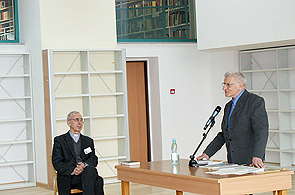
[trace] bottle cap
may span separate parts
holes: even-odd
[[[174,142],[176,142],[176,139],[171,140]]]

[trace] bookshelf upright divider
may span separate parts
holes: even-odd
[[[49,88],[51,121],[51,135],[52,143],[55,136],[67,132],[69,128],[66,123],[66,117],[69,112],[75,110],[80,112],[83,116],[85,121],[82,133],[93,138],[96,149],[96,154],[99,158],[99,164],[97,168],[101,176],[105,178],[107,183],[116,181],[116,171],[113,167],[122,160],[126,160],[129,156],[127,99],[125,50],[113,49],[115,50],[46,50],[42,51],[49,54],[48,69],[49,84]]]

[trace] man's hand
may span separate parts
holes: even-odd
[[[198,160],[203,160],[204,159],[209,160],[209,156],[207,154],[203,153],[203,154],[195,158]]]
[[[80,162],[79,162],[74,170],[72,174],[75,175],[79,175],[84,171],[85,165],[84,163]]]
[[[252,160],[252,166],[254,166],[260,168],[265,168],[265,167],[261,158],[257,157],[253,157]]]

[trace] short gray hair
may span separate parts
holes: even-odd
[[[67,121],[70,121],[71,119],[71,115],[75,113],[77,113],[81,114],[77,111],[71,111],[67,116]]]
[[[230,76],[232,75],[237,79],[241,81],[242,81],[242,82],[244,85],[245,86],[247,81],[246,78],[241,72],[237,71],[231,71],[233,70],[226,72],[224,75],[225,78]]]

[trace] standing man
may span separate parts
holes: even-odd
[[[84,121],[80,113],[76,111],[73,111],[68,114],[67,119],[67,123],[70,128],[68,132],[62,135],[58,136],[54,138],[54,143],[52,155],[52,162],[54,167],[58,174],[57,177],[58,193],[61,195],[69,195],[72,188],[81,189],[85,195],[104,195],[103,186],[103,179],[99,176],[97,172],[96,167],[98,163],[98,158],[95,154],[93,139],[89,137],[82,135],[80,132],[82,129]]]
[[[245,164],[263,168],[264,166],[263,162],[265,155],[265,150],[268,138],[268,119],[265,107],[265,103],[263,98],[257,95],[250,93],[245,89],[246,79],[242,73],[238,72],[227,72],[224,76],[223,88],[226,97],[230,97],[233,99],[227,103],[224,109],[224,114],[221,126],[222,131],[218,133],[214,139],[207,147],[201,156],[197,157],[197,160],[208,159],[212,156],[225,144],[227,149],[227,159],[229,163]]]

